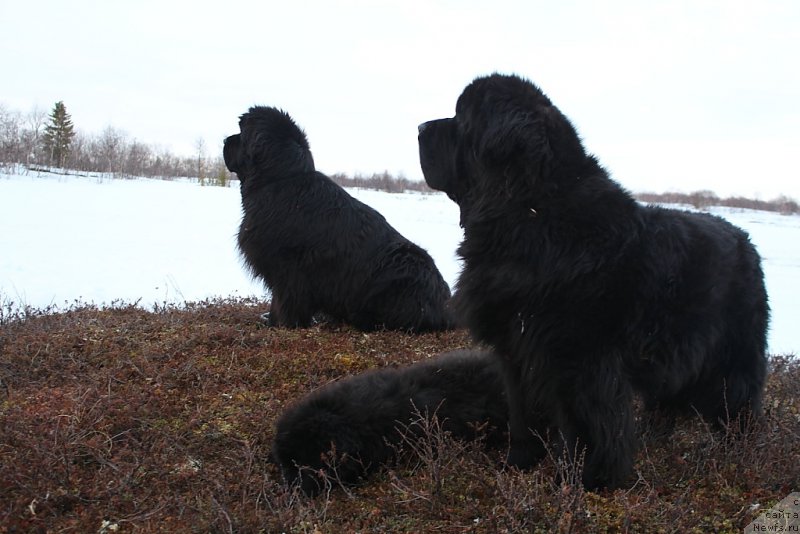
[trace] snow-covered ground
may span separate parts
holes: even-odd
[[[12,303],[40,308],[53,305],[64,308],[78,301],[108,304],[116,301],[137,302],[142,306],[200,300],[218,296],[264,296],[264,288],[244,270],[234,242],[241,214],[239,188],[202,187],[189,181],[123,180],[31,173],[27,175],[0,174],[0,304]],[[800,320],[800,217],[753,211],[719,208],[710,210],[748,231],[763,257],[772,310],[770,349],[771,353],[800,353]],[[446,280],[453,285],[461,268],[454,252],[461,239],[457,208],[444,194],[391,194],[367,190],[349,190],[352,195],[381,212],[395,228],[430,252]]]

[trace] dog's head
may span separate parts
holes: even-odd
[[[306,136],[287,113],[272,107],[254,106],[241,116],[239,122],[240,132],[225,139],[223,151],[224,162],[229,170],[236,173],[242,184],[254,179],[272,182],[314,171],[314,162]]]
[[[587,157],[577,134],[566,118],[534,84],[516,76],[495,74],[477,79],[466,87],[458,99],[454,117],[430,121],[420,125],[418,138],[422,171],[429,186],[446,193],[462,207],[462,223],[466,209],[476,204],[477,197],[526,202],[559,186],[559,182]]]

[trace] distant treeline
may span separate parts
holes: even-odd
[[[639,200],[646,203],[663,204],[681,204],[690,205],[699,209],[715,206],[738,208],[775,212],[787,215],[800,213],[800,207],[797,202],[790,198],[784,196],[768,201],[747,198],[739,196],[721,198],[711,191],[697,191],[690,193],[640,193],[633,195]]]
[[[165,148],[146,144],[111,126],[107,127],[99,134],[87,134],[77,130],[70,137],[67,152],[56,161],[46,141],[46,131],[51,124],[51,119],[46,111],[35,110],[27,114],[9,110],[0,103],[0,166],[5,167],[18,164],[28,168],[47,167],[57,167],[83,172],[109,173],[117,177],[155,177],[159,178],[196,177],[202,182],[225,184],[230,180],[231,176],[224,164],[221,154],[209,154],[204,141],[199,137],[195,145],[196,153],[190,157],[177,156]]]
[[[81,172],[107,173],[115,177],[149,177],[167,179],[182,177],[196,178],[202,184],[226,185],[236,176],[228,171],[220,154],[209,154],[203,140],[198,138],[195,146],[197,153],[191,157],[176,156],[167,149],[150,145],[131,138],[124,132],[109,126],[99,134],[87,134],[76,131],[70,142],[69,149],[63,164],[63,168]],[[49,121],[48,112],[35,110],[27,114],[9,110],[0,103],[0,168],[21,165],[31,170],[44,169],[52,172],[54,164],[52,154],[48,153],[44,135]],[[637,200],[648,203],[683,204],[699,208],[721,206],[777,212],[784,214],[799,214],[800,207],[796,201],[784,196],[768,201],[737,197],[721,198],[711,191],[699,191],[691,193],[635,193]],[[396,193],[405,191],[434,192],[425,182],[392,175],[385,171],[367,176],[357,174],[353,176],[342,173],[331,174],[331,178],[340,186],[363,188]]]
[[[385,171],[381,173],[374,173],[369,176],[365,176],[358,174],[354,176],[349,176],[343,173],[337,173],[329,176],[334,182],[343,187],[352,187],[370,189],[395,193],[401,193],[407,191],[414,191],[418,192],[431,193],[436,192],[423,181],[417,181],[408,179],[402,176],[398,177],[392,175]]]
[[[768,201],[752,199],[743,197],[730,197],[722,198],[709,191],[697,191],[690,193],[642,193],[634,194],[635,198],[642,202],[656,204],[678,204],[689,205],[698,209],[714,206],[719,206],[775,212],[788,215],[800,213],[800,207],[796,201],[785,196]],[[331,178],[338,184],[344,187],[355,187],[392,192],[414,191],[427,193],[436,192],[424,182],[411,180],[404,177],[395,177],[386,172],[365,176],[357,175],[352,177],[342,173],[332,174]]]

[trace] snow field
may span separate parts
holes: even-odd
[[[264,286],[250,278],[240,259],[235,238],[241,215],[239,187],[202,187],[193,182],[139,179],[127,180],[31,173],[27,175],[0,174],[0,303],[42,308],[54,305],[63,309],[77,301],[104,304],[115,302],[137,302],[142,306],[233,296],[264,296]],[[763,257],[772,313],[769,351],[780,354],[800,352],[800,216],[784,216],[773,213],[715,208],[710,211],[747,230]],[[461,269],[455,251],[463,235],[458,224],[458,207],[443,194],[393,194],[368,190],[348,190],[353,196],[378,210],[401,233],[430,252],[445,279],[453,286]]]

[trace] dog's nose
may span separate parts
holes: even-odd
[[[418,134],[422,134],[425,129],[429,126],[430,122],[425,122],[418,125]]]

